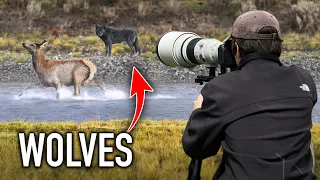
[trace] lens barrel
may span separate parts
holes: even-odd
[[[186,54],[186,45],[193,39],[198,38],[200,37],[196,34],[191,32],[181,32],[173,31],[165,34],[161,37],[158,43],[157,48],[157,53],[158,57],[161,61],[163,63],[169,66],[174,66],[191,67],[195,66],[195,64],[189,61]],[[182,48],[185,47],[184,49]]]
[[[161,62],[169,66],[178,67],[193,67],[200,64],[207,64],[216,65],[218,62],[218,50],[219,46],[223,43],[215,39],[204,39],[194,33],[190,32],[184,32],[172,31],[163,35],[159,40],[157,46],[157,55]]]

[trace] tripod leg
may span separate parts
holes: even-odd
[[[311,155],[312,153],[313,165],[312,172],[315,173],[315,160],[314,151],[313,144],[311,141],[310,145]]]
[[[224,165],[225,163],[223,155],[222,154],[222,158],[219,166],[216,171],[216,172],[213,177],[213,180],[215,180],[219,179],[219,177],[223,174],[225,170],[225,166]]]
[[[200,180],[201,178],[200,173],[201,175],[201,170],[202,160],[198,159],[192,159],[189,165],[189,171],[187,180]]]

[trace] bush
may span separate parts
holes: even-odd
[[[205,1],[198,1],[192,0],[194,1],[182,1],[180,6],[181,6],[182,9],[191,10],[200,10],[208,7],[208,3]]]
[[[319,28],[320,22],[320,2],[316,2],[304,0],[299,0],[297,4],[292,6],[292,10],[295,12],[296,16],[296,20],[299,27],[299,31],[302,32],[304,32],[315,33],[320,31],[320,26]]]

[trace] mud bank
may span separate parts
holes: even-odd
[[[98,71],[96,75],[95,80],[103,81],[111,83],[130,83],[131,79],[132,68],[135,66],[150,83],[184,83],[193,82],[197,75],[204,75],[208,73],[205,65],[198,66],[192,69],[169,67],[163,64],[158,60],[145,60],[140,57],[116,56],[109,57],[101,56],[89,57],[89,59],[97,65]],[[8,59],[0,62],[0,82],[38,82],[38,78],[33,68],[32,63],[30,58],[27,63],[18,63]],[[304,57],[296,57],[282,61],[285,66],[295,65],[308,70],[315,81],[320,81],[320,61],[319,59]],[[47,59],[60,59],[71,58],[67,56],[52,56]]]

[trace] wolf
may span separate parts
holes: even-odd
[[[105,46],[106,55],[111,57],[112,44],[120,43],[125,42],[127,43],[131,50],[130,54],[130,58],[135,53],[141,54],[140,49],[138,43],[138,38],[137,33],[134,29],[128,28],[123,28],[117,29],[109,27],[96,25],[96,35],[104,42]]]

